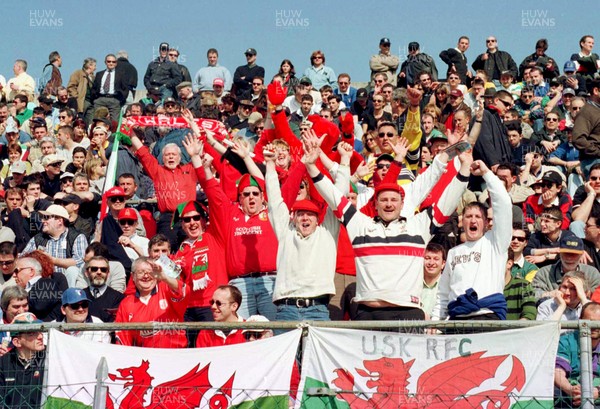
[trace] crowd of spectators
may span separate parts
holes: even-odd
[[[312,51],[301,76],[288,58],[268,78],[253,47],[243,51],[246,62],[232,71],[220,65],[216,48],[207,50],[207,65],[193,74],[178,61],[179,51],[164,42],[143,76],[146,97],[135,96],[139,73],[124,51],[106,54],[102,71],[91,56],[63,82],[61,53],[52,51],[37,88],[24,59],[15,60],[13,79],[0,78],[0,150],[3,208],[0,214],[0,279],[3,323],[11,323],[23,312],[33,312],[22,322],[51,321],[79,322],[240,321],[259,314],[269,320],[391,320],[395,319],[472,320],[577,320],[588,303],[600,300],[600,63],[592,36],[584,35],[569,61],[559,62],[546,54],[550,44],[541,38],[520,65],[489,36],[482,52],[470,66],[465,55],[471,41],[466,36],[438,55],[447,66],[445,77],[417,42],[411,42],[404,62],[391,53],[391,39],[381,38],[378,52],[370,58],[371,79],[366,87],[353,88],[350,76],[327,65],[323,50]],[[86,334],[87,339],[139,346],[172,348],[220,345],[245,341],[244,333],[157,330]],[[134,126],[131,135],[121,134],[121,118],[162,117],[164,126]],[[23,333],[3,334],[0,354],[8,357],[24,348]],[[197,117],[222,123],[229,136],[218,135],[197,121]],[[556,385],[577,402],[577,388],[568,388],[560,377]],[[37,343],[18,361],[23,365],[40,351]],[[561,362],[564,377],[572,376],[572,367]],[[115,180],[109,180],[108,164],[116,166]],[[597,315],[593,304],[587,315]]]

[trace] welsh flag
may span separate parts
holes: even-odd
[[[101,221],[106,215],[108,211],[108,204],[104,193],[115,186],[118,161],[118,154],[119,144],[122,142],[131,146],[131,136],[133,132],[133,126],[135,123],[127,118],[123,118],[122,112],[121,113],[113,142],[111,154],[107,167],[103,189],[100,216]]]
[[[288,409],[290,383],[296,352],[301,334],[300,328],[275,337],[247,343],[221,347],[188,349],[160,349],[129,347],[98,343],[79,339],[50,329],[47,363],[47,380],[45,385],[46,409],[71,408],[92,408],[96,369],[102,357],[106,358],[108,366],[108,378],[104,384],[108,386],[107,409],[152,408],[170,409],[199,408],[217,409],[224,408],[248,409],[253,408]]]
[[[552,408],[554,366],[559,337],[558,324],[545,324],[536,327],[478,334],[437,336],[413,335],[387,332],[317,328],[310,328],[303,359],[302,376],[296,408],[314,409],[318,408],[339,409],[371,408],[392,409],[400,408],[423,409],[500,407],[505,408]]]

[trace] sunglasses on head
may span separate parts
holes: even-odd
[[[133,226],[137,221],[138,220],[124,219],[120,219],[119,222],[120,225],[123,226],[127,225],[128,226]]]
[[[108,271],[108,267],[92,266],[88,266],[87,269],[88,271],[93,272],[101,271],[103,273],[107,273]]]
[[[87,309],[89,306],[89,302],[87,301],[80,301],[82,302],[72,304],[68,304],[69,307],[74,310],[85,309]]]
[[[192,220],[197,222],[201,220],[201,215],[194,215],[192,216],[182,217],[182,221],[185,223],[190,223]]]
[[[108,199],[113,203],[120,202],[124,202],[125,200],[126,199],[122,196],[115,196]]]

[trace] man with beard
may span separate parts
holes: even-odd
[[[107,285],[108,278],[110,274],[110,266],[108,260],[101,256],[94,256],[86,262],[85,270],[85,274],[91,284],[83,290],[88,298],[93,301],[89,308],[89,314],[98,317],[104,322],[113,322],[115,318],[115,313],[124,297],[122,293],[112,288]]]

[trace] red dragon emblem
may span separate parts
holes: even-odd
[[[347,369],[339,368],[334,370],[337,376],[332,383],[342,390],[337,396],[347,402],[351,409],[395,409],[399,408],[416,409],[426,408],[431,409],[463,409],[479,407],[508,409],[510,405],[510,394],[522,390],[526,379],[524,366],[518,358],[512,356],[512,369],[510,375],[498,389],[491,389],[471,394],[468,392],[481,386],[484,381],[494,378],[498,368],[510,355],[482,357],[486,350],[466,356],[454,358],[428,369],[418,378],[416,395],[410,396],[407,388],[410,376],[410,369],[415,360],[405,362],[399,358],[384,358],[363,361],[364,369],[355,368],[359,376],[368,379],[365,386],[376,391],[369,400],[349,391],[355,391],[354,377]]]
[[[109,380],[114,381],[124,381],[123,390],[129,389],[129,391],[118,407],[120,409],[187,409],[198,408],[205,393],[213,388],[208,377],[210,363],[200,369],[200,364],[193,367],[189,372],[177,379],[163,383],[155,387],[152,386],[153,377],[148,373],[150,365],[147,360],[143,360],[140,366],[117,369],[118,374],[109,373]],[[209,402],[209,409],[219,409],[228,407],[231,396],[235,372],[219,389],[220,393],[213,395]],[[107,409],[116,409],[109,393],[107,397]],[[149,389],[152,389],[150,403],[146,405],[144,397]]]

